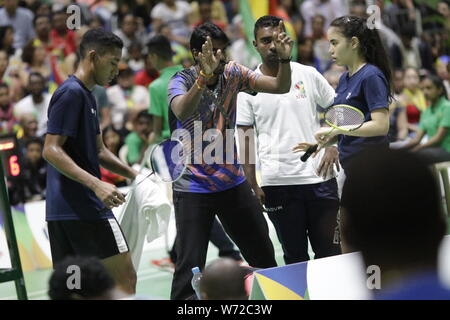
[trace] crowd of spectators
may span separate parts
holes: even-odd
[[[164,112],[152,109],[151,101],[157,101],[161,94],[152,96],[151,83],[160,77],[159,67],[152,64],[150,40],[159,34],[169,39],[173,55],[173,65],[191,66],[193,62],[189,46],[190,34],[195,27],[205,22],[212,22],[224,30],[231,40],[227,54],[230,59],[251,68],[258,66],[259,58],[251,51],[253,35],[246,33],[238,0],[77,0],[0,0],[0,135],[14,134],[17,138],[21,169],[20,177],[8,182],[10,201],[12,205],[45,199],[46,179],[46,163],[42,157],[43,141],[46,132],[47,112],[53,91],[76,69],[79,59],[77,52],[82,35],[91,28],[105,28],[120,37],[124,44],[118,75],[108,87],[96,86],[93,91],[97,104],[99,119],[105,145],[122,160],[131,164],[140,162],[154,130],[154,118]],[[393,148],[410,148],[414,151],[433,146],[433,156],[445,160],[450,160],[450,120],[447,116],[443,121],[435,122],[430,107],[449,110],[450,88],[450,0],[278,0],[271,14],[281,17],[291,26],[291,37],[296,40],[295,57],[297,62],[315,67],[335,89],[344,69],[333,63],[328,51],[327,29],[332,19],[349,14],[369,18],[373,12],[376,16],[374,24],[381,36],[391,60],[395,98],[390,106],[390,124],[389,139]],[[115,286],[98,261],[69,261],[55,270],[50,282],[49,295],[52,299],[109,299],[126,298]],[[202,299],[246,299],[245,275],[237,264],[230,260],[221,260],[206,268],[202,285]],[[65,284],[67,265],[80,264],[94,280],[102,285],[94,288],[83,284],[84,292],[69,292],[60,284]],[[73,29],[68,28],[67,21],[71,14],[66,8],[71,5],[79,7],[81,25]],[[118,186],[127,186],[126,179],[101,168],[102,179]],[[347,233],[348,241],[363,253],[370,263],[371,253],[364,252],[365,247],[361,245],[363,231],[359,237]],[[350,207],[348,217],[349,225],[358,223],[359,208]],[[361,189],[360,185],[352,181],[347,188]],[[161,123],[156,135],[166,137]],[[229,291],[222,290],[219,297],[217,287],[225,288]],[[404,246],[395,253],[407,252]],[[429,262],[434,267],[434,255]]]
[[[20,162],[28,181],[32,181],[32,189],[28,183],[9,183],[12,204],[45,198],[45,162],[39,153],[46,130],[47,109],[53,92],[75,69],[78,63],[77,50],[82,35],[90,28],[102,27],[113,32],[123,40],[124,46],[119,75],[107,88],[97,86],[93,92],[97,102],[99,119],[106,144],[112,151],[130,164],[140,161],[143,150],[152,131],[150,84],[159,77],[159,72],[151,63],[146,45],[155,35],[163,35],[169,39],[172,47],[174,64],[189,67],[193,62],[189,47],[190,34],[195,26],[207,21],[215,23],[226,32],[231,40],[227,53],[229,58],[254,69],[260,61],[251,51],[252,35],[245,32],[244,19],[237,0],[135,0],[131,1],[89,0],[72,1],[68,0],[2,0],[0,4],[0,134],[16,134],[21,152]],[[370,18],[370,5],[377,5],[380,19],[375,19],[375,24],[390,55],[394,73],[395,99],[390,107],[391,119],[390,141],[395,145],[404,146],[420,131],[420,117],[430,104],[422,89],[424,80],[432,73],[440,78],[447,92],[443,92],[444,100],[450,89],[450,4],[448,0],[437,1],[407,0],[375,1],[353,0],[278,0],[271,13],[281,17],[292,26],[292,36],[296,41],[295,59],[300,63],[314,66],[335,88],[344,69],[333,64],[328,52],[327,27],[334,18],[347,14]],[[72,11],[66,12],[70,4],[79,7],[81,25],[69,30],[67,22]],[[126,181],[103,170],[104,180],[125,186]]]

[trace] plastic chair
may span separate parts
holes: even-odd
[[[433,165],[433,170],[436,177],[439,182],[439,185],[442,190],[444,194],[445,204],[444,208],[447,215],[447,234],[450,234],[450,178],[448,169],[450,168],[450,161],[446,162],[437,163]]]
[[[126,164],[128,164],[127,156],[128,152],[128,147],[127,145],[123,145],[120,149],[118,153],[119,159]]]

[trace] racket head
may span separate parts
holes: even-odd
[[[151,151],[148,160],[148,164],[157,177],[164,182],[174,182],[180,179],[187,167],[188,159],[182,143],[178,139],[172,138],[173,139],[168,139],[154,146]]]
[[[324,115],[324,119],[327,124],[333,128],[343,131],[353,131],[361,127],[365,120],[365,117],[363,112],[355,107],[348,105],[343,104],[339,104],[328,108]]]

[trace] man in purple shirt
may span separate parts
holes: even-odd
[[[191,155],[191,162],[182,178],[173,184],[177,235],[176,250],[178,255],[172,287],[171,299],[187,299],[195,293],[190,285],[192,267],[198,266],[202,269],[205,263],[210,231],[215,215],[219,217],[224,228],[238,246],[247,262],[254,267],[264,268],[276,266],[273,247],[268,234],[268,227],[257,200],[245,178],[242,166],[238,163],[234,135],[237,95],[241,91],[254,92],[285,93],[289,91],[291,79],[290,58],[292,42],[285,33],[281,21],[275,36],[274,46],[280,58],[278,73],[276,77],[259,75],[247,68],[232,61],[228,63],[224,54],[229,42],[225,33],[213,23],[206,23],[195,28],[190,40],[191,51],[196,63],[190,68],[177,72],[172,78],[168,86],[169,106],[169,120],[172,136],[182,140]]]

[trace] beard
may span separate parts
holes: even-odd
[[[221,74],[225,71],[224,70],[226,63],[225,61],[221,61],[218,66],[214,71],[213,73],[216,74]]]
[[[278,54],[274,53],[269,53],[266,58],[266,61],[273,64],[274,63],[278,63],[278,58],[279,60]]]

